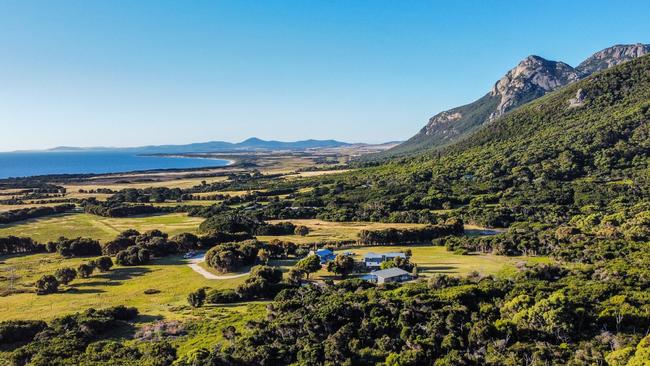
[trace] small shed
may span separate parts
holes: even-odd
[[[330,261],[335,260],[333,259],[337,256],[331,250],[327,249],[319,249],[315,251],[313,251],[309,254],[314,254],[318,256],[321,264],[325,264]]]
[[[396,267],[391,268],[377,271],[374,271],[369,274],[368,278],[379,284],[397,282],[403,282],[411,280],[412,276],[406,271]]]
[[[378,253],[369,252],[363,256],[363,261],[366,267],[376,268],[381,266],[382,262],[393,260],[398,257],[405,259],[406,257],[405,253],[397,252],[393,252],[377,254]]]

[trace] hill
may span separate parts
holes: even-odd
[[[238,143],[234,143],[223,141],[213,141],[201,143],[196,143],[180,145],[155,145],[136,147],[119,148],[107,147],[94,147],[86,148],[63,146],[57,147],[47,151],[112,151],[131,152],[141,154],[199,153],[200,152],[213,152],[243,150],[296,150],[344,147],[354,145],[349,143],[332,140],[315,140],[313,139],[289,142],[269,140],[264,140],[253,137]]]
[[[523,60],[496,83],[490,92],[478,100],[466,105],[442,112],[432,117],[427,124],[414,136],[402,144],[388,151],[379,154],[374,158],[382,158],[419,152],[428,148],[445,146],[455,141],[524,104],[578,80],[585,78],[594,73],[644,55],[650,52],[650,45],[636,44],[632,45],[616,45],[598,52],[591,56],[574,68],[565,63],[547,60],[538,56],[529,56]]]

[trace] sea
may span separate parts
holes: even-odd
[[[176,156],[149,156],[126,152],[98,151],[53,151],[51,152],[14,152],[0,153],[0,179],[15,177],[22,177],[58,174],[94,174],[119,173],[137,171],[165,169],[180,169],[218,167],[229,165],[229,161],[225,160],[180,157]]]

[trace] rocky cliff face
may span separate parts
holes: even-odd
[[[638,43],[633,45],[616,45],[598,52],[591,56],[581,63],[576,69],[582,79],[594,73],[617,65],[622,63],[645,55],[650,53],[650,45],[646,45]]]
[[[650,53],[650,45],[638,44],[631,45],[618,45],[604,49],[592,55],[575,68],[563,62],[551,61],[538,56],[528,56],[496,82],[490,92],[480,99],[472,103],[439,113],[430,119],[425,127],[416,135],[399,146],[387,151],[384,155],[397,155],[417,151],[426,148],[444,145],[470,133],[481,126],[498,118],[508,112],[549,92],[553,91],[597,72],[630,60]],[[578,106],[577,102],[572,106]]]
[[[489,115],[488,120],[496,119],[510,110],[518,106],[579,79],[577,72],[570,66],[562,62],[549,61],[541,57],[532,55],[524,59],[514,68],[510,71],[494,85],[491,94],[501,99],[495,111]]]

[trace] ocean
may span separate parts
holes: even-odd
[[[90,174],[117,173],[161,169],[178,169],[226,166],[229,162],[225,160],[153,156],[144,156],[126,152],[84,151],[62,152],[20,152],[0,153],[0,179],[12,177],[21,177],[56,174]]]

